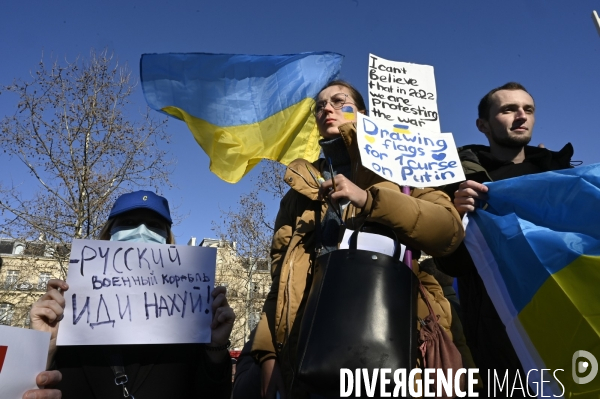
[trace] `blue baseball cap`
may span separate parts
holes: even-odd
[[[142,208],[149,209],[157,213],[169,222],[170,226],[172,223],[168,202],[164,197],[158,195],[153,192],[140,190],[138,191],[121,195],[115,202],[109,215],[109,219],[129,211]]]

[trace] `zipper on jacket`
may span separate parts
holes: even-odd
[[[358,168],[358,162],[355,162],[355,169],[352,176],[352,181],[356,186],[356,179]],[[356,208],[354,205],[352,212],[352,219],[356,218],[355,217],[355,214]],[[353,223],[354,225],[354,221],[353,219]]]

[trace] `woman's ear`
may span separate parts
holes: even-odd
[[[363,115],[367,115],[365,110],[359,110],[356,112],[363,114]]]

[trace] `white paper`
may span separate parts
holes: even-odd
[[[50,339],[50,333],[14,327],[4,326],[0,326],[0,347],[4,347],[0,353],[6,351],[3,361],[0,355],[0,398],[5,399],[21,399],[24,393],[28,390],[37,388],[35,381],[38,374],[45,370],[48,354]]]
[[[215,272],[217,248],[205,247],[91,240],[73,240],[68,277],[69,290],[65,292],[66,307],[64,319],[60,323],[56,345],[164,344],[171,343],[210,343],[212,312],[211,306]]]
[[[390,238],[383,235],[365,232],[359,232],[357,239],[357,249],[366,250],[381,253],[386,255],[393,256],[395,246],[395,242]],[[340,244],[339,249],[349,249],[350,237],[354,231],[346,228],[344,235]],[[406,247],[401,244],[400,260],[403,260]]]
[[[465,180],[464,174],[453,137],[451,133],[432,133],[422,129],[411,129],[409,133],[398,132],[394,127],[392,122],[372,117],[365,116],[359,113],[357,117],[357,139],[362,165],[388,180],[401,185],[406,185],[414,187],[435,187]]]
[[[441,132],[437,104],[437,97],[433,66],[391,61],[369,54],[368,83],[369,115],[379,118],[406,128],[419,128],[438,133]]]

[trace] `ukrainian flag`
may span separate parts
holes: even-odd
[[[409,126],[407,125],[395,124],[393,127],[393,131],[397,133],[406,134],[410,134]]]
[[[600,293],[600,163],[588,166],[527,176],[490,183],[488,207],[469,214],[465,242],[501,318],[525,370],[552,369],[544,378],[547,382],[556,369],[556,376],[564,387],[564,397],[598,397],[600,389]],[[553,394],[559,395],[563,389],[560,385],[546,382],[546,397],[553,388]]]
[[[350,106],[343,106],[342,109],[342,113],[345,119],[348,120],[354,120],[356,117],[354,111],[354,109]]]
[[[314,98],[325,84],[337,77],[341,68],[343,56],[335,53],[321,52],[274,56],[213,54],[201,53],[179,54],[143,54],[140,64],[142,86],[146,100],[150,107],[186,122],[196,140],[210,158],[210,170],[224,180],[234,184],[264,158],[287,164],[298,157],[313,161],[318,158],[320,149],[318,144],[319,136],[315,122],[310,110]]]

